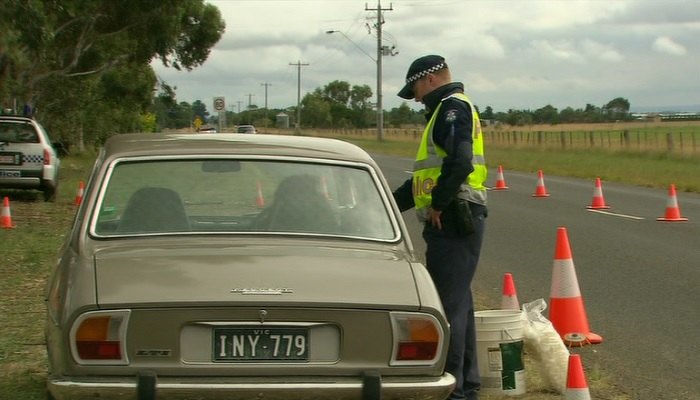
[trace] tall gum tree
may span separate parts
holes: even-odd
[[[204,63],[213,47],[220,39],[226,27],[218,8],[201,0],[4,0],[0,12],[0,103],[7,104],[14,100],[38,106],[42,111],[42,118],[59,111],[49,105],[61,104],[59,117],[68,115],[80,121],[79,108],[86,103],[104,100],[99,97],[89,98],[93,93],[104,97],[104,91],[96,89],[91,79],[98,80],[107,73],[120,69],[119,75],[130,74],[136,79],[155,80],[143,69],[150,69],[150,62],[157,58],[165,65],[180,69],[190,70]],[[72,100],[82,83],[93,90],[80,93],[85,97],[79,102]],[[131,85],[130,92],[146,87],[147,95],[152,96],[154,81],[147,85]],[[69,85],[71,91],[55,90],[73,78],[77,81]],[[79,110],[68,110],[74,104]],[[114,85],[116,81],[112,78],[109,83]]]

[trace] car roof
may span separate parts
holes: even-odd
[[[121,134],[110,137],[104,147],[106,158],[125,156],[172,155],[197,155],[206,154],[239,155],[243,156],[252,155],[306,157],[365,163],[376,165],[369,155],[361,148],[351,143],[336,139],[302,136],[268,135],[206,134],[142,134]]]
[[[0,115],[0,119],[11,120],[19,122],[19,121],[26,122],[37,122],[31,118],[23,116],[9,115]]]

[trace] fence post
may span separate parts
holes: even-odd
[[[673,149],[673,140],[671,132],[668,132],[666,135],[667,149],[668,153],[671,153]]]
[[[562,149],[566,149],[566,144],[565,135],[564,131],[560,131],[560,139],[561,147]]]
[[[624,143],[625,150],[629,148],[630,137],[629,136],[629,132],[628,130],[624,130],[622,133],[622,136]]]

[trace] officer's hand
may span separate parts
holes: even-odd
[[[442,211],[433,209],[431,206],[428,210],[429,212],[429,219],[432,225],[438,229],[438,230],[442,230],[442,228],[441,219],[440,219]]]

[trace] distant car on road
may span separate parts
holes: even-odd
[[[42,190],[44,201],[54,201],[57,193],[60,161],[47,133],[40,123],[28,117],[0,115],[0,188],[25,189]]]
[[[257,132],[255,126],[251,125],[238,125],[236,128],[236,133],[251,134],[256,134]]]
[[[410,238],[389,187],[376,163],[361,148],[343,141],[312,137],[226,134],[131,134],[112,137],[98,156],[70,235],[47,286],[47,318],[48,390],[53,399],[134,399],[157,393],[158,398],[373,399],[443,399],[450,393],[456,379],[444,371],[449,332],[438,294],[425,267],[416,261]]]
[[[204,126],[206,127],[202,127],[199,129],[199,133],[217,133],[217,129],[214,127],[208,126]]]

